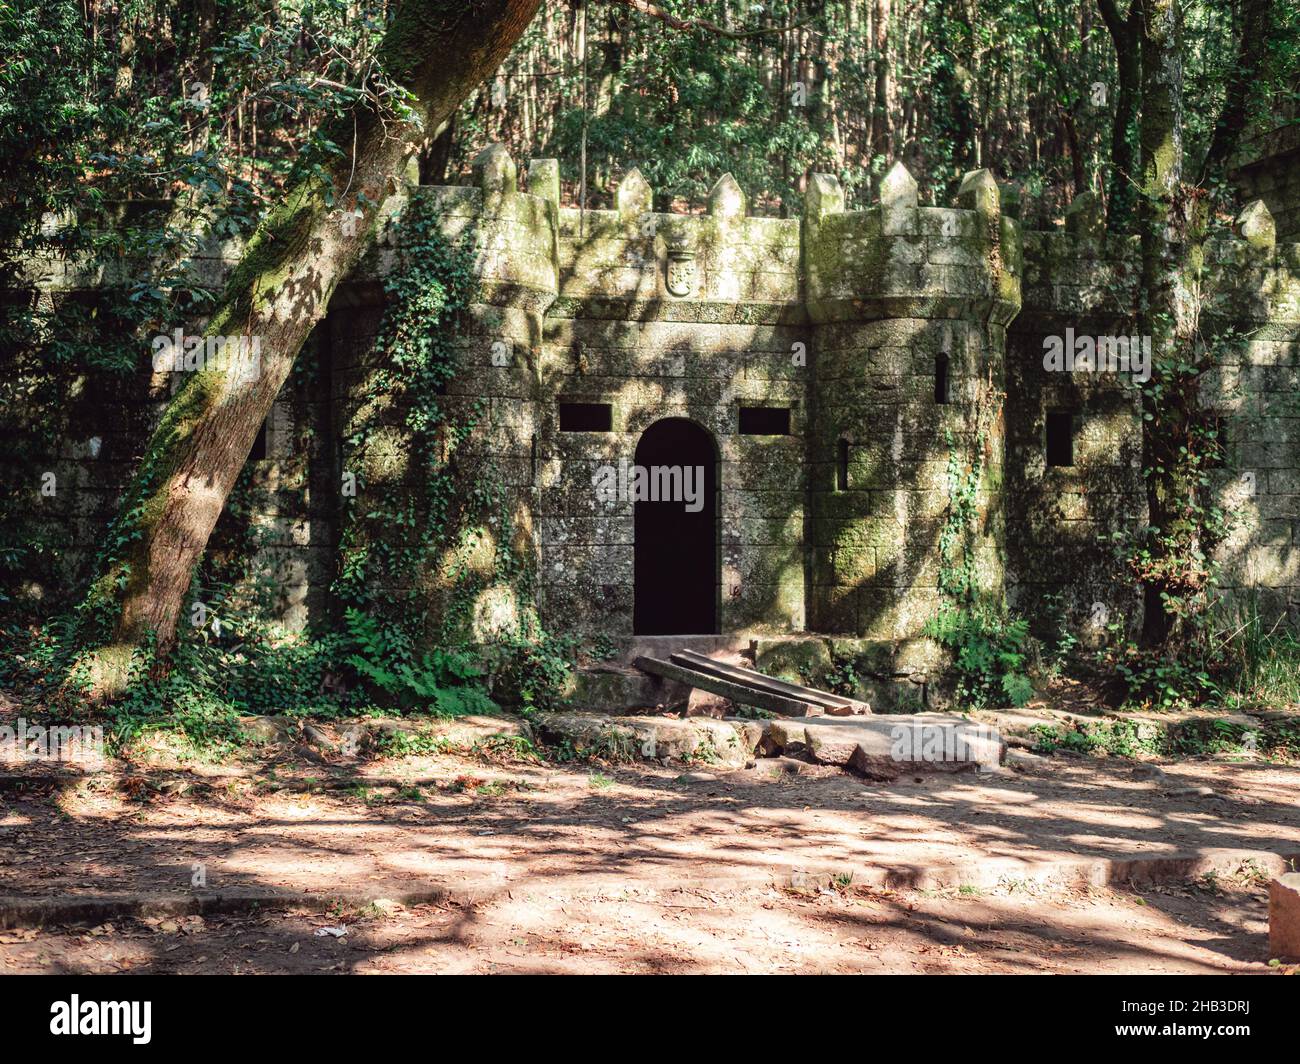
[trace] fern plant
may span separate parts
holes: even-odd
[[[1033,685],[1026,673],[1026,658],[1029,624],[1024,618],[1009,619],[985,609],[948,607],[927,624],[927,634],[954,652],[957,677],[957,701],[975,708],[1009,704],[1018,707],[1027,703],[1034,693]]]
[[[370,686],[387,695],[404,712],[417,708],[445,717],[494,712],[499,708],[479,683],[484,673],[469,653],[436,648],[417,655],[407,634],[394,626],[385,626],[375,618],[357,609],[347,609],[346,623],[355,651],[346,658],[360,678]]]

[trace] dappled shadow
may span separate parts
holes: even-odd
[[[850,776],[810,769],[809,774],[768,779],[769,765],[700,782],[684,782],[665,769],[603,769],[613,784],[595,788],[582,772],[531,765],[480,767],[446,759],[427,759],[405,771],[398,762],[363,765],[353,791],[289,792],[232,800],[230,783],[199,783],[185,796],[136,807],[113,794],[59,805],[41,797],[5,795],[0,835],[4,894],[36,897],[139,893],[181,895],[270,890],[324,909],[337,896],[462,903],[458,923],[413,934],[412,945],[460,942],[474,925],[476,906],[526,892],[569,896],[600,891],[681,890],[695,885],[756,890],[806,872],[842,872],[900,887],[932,884],[936,869],[951,869],[950,881],[1014,891],[1038,878],[1046,862],[1060,867],[1094,858],[1115,860],[1235,851],[1300,854],[1300,813],[1286,797],[1300,779],[1297,769],[1262,765],[1233,766],[1233,779],[1215,778],[1218,796],[1170,796],[1147,783],[1133,765],[1059,759],[1040,775],[981,778],[966,774],[909,776],[888,785],[868,785]],[[1236,940],[1215,923],[1201,921],[1227,960],[1248,961],[1257,940]],[[1101,930],[1080,929],[1093,947],[1152,957],[1152,946],[1117,939],[1106,947]],[[469,770],[488,784],[489,795],[455,792],[447,785]],[[1214,766],[1189,763],[1171,770],[1196,781]],[[374,802],[384,784],[408,789]],[[191,885],[197,868],[204,870],[206,887]],[[1112,879],[1130,875],[1117,863]]]

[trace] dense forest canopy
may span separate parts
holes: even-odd
[[[795,213],[809,171],[833,172],[860,197],[893,159],[903,159],[929,196],[953,191],[963,171],[987,165],[1024,183],[1028,199],[1049,219],[1080,190],[1106,187],[1124,79],[1106,16],[1120,11],[1111,0],[1099,4],[1025,0],[800,0],[750,4],[672,0],[658,7],[675,18],[648,17],[635,3],[548,0],[500,69],[467,98],[452,122],[432,136],[420,164],[424,181],[456,181],[482,144],[503,140],[517,157],[558,157],[568,200],[576,200],[585,143],[591,203],[607,204],[615,177],[636,164],[665,206],[698,209],[717,174],[730,169],[760,212]],[[0,108],[7,237],[47,212],[109,199],[169,196],[184,188],[224,227],[248,227],[301,158],[342,150],[322,132],[363,91],[391,5],[341,2],[24,3],[4,8]],[[1183,7],[1184,138],[1189,158],[1203,155],[1224,102],[1250,3],[1198,2]],[[1300,7],[1287,1],[1271,6],[1273,23],[1248,105],[1248,139],[1296,115]],[[677,27],[678,20],[700,20],[734,34]]]

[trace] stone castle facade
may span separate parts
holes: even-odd
[[[1136,617],[1137,600],[1102,538],[1144,522],[1139,393],[1131,374],[1043,368],[1053,338],[1128,339],[1139,266],[1137,239],[1107,235],[1096,199],[1084,193],[1055,231],[1023,230],[1015,193],[983,170],[966,175],[953,207],[920,206],[916,182],[900,164],[886,174],[875,205],[850,211],[834,177],[812,177],[802,218],[754,217],[730,175],[716,182],[704,215],[654,213],[651,190],[636,169],[620,182],[615,209],[581,212],[560,205],[558,164],[534,159],[524,175],[500,145],[480,154],[469,186],[409,188],[402,196],[427,197],[450,237],[473,232],[480,290],[446,402],[475,402],[485,411],[469,452],[500,469],[535,576],[529,591],[548,629],[619,638],[646,631],[829,635],[902,647],[922,633],[953,573],[1032,616],[1063,608],[1086,637],[1116,616]],[[1230,238],[1209,246],[1213,283],[1204,294],[1203,330],[1241,334],[1227,362],[1203,381],[1205,399],[1226,429],[1230,460],[1214,472],[1218,497],[1235,519],[1222,553],[1225,594],[1253,597],[1268,619],[1300,617],[1300,244],[1280,241],[1267,206],[1251,202]],[[338,539],[339,437],[355,413],[383,308],[382,276],[399,267],[401,248],[385,236],[336,298],[303,357],[323,371],[284,390],[253,460],[267,503],[253,519],[265,532],[260,551],[281,585],[285,617],[299,624],[326,607]],[[86,560],[98,539],[158,395],[155,391],[87,412],[96,452],[73,440],[59,461],[91,494],[58,519],[73,522]],[[599,468],[637,462],[639,453],[709,467],[706,518],[664,558],[631,498],[601,498],[592,485]],[[109,282],[51,262],[36,286],[53,293]],[[217,248],[200,265],[218,280],[239,250]],[[637,602],[658,609],[646,623]]]

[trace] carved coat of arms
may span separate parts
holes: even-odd
[[[695,252],[681,247],[667,249],[666,284],[667,291],[674,297],[684,297],[690,295],[694,289],[696,281],[696,269]]]

